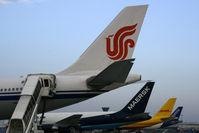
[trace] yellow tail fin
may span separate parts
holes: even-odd
[[[162,107],[155,115],[156,116],[161,116],[170,117],[171,114],[176,101],[176,98],[170,98]]]

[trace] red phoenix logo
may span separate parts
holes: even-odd
[[[126,39],[125,41],[125,37],[132,35],[136,32],[136,31],[135,27],[136,29],[137,24],[130,26],[128,26],[124,27],[118,30],[115,34],[114,36],[114,34],[110,35],[106,38],[105,37],[106,41],[106,46],[107,54],[108,54],[110,59],[115,60],[124,60],[126,57],[128,53],[128,47],[131,48],[133,48],[135,44],[133,40],[131,39]],[[113,44],[112,50],[111,47],[111,39]],[[113,37],[113,39],[110,38]]]

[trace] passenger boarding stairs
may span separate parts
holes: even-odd
[[[53,97],[55,85],[55,79],[56,81],[55,75],[49,74],[34,74],[32,75],[28,75],[19,100],[12,116],[10,120],[9,125],[7,132],[8,133],[30,133],[32,129],[36,128],[38,127],[34,125],[37,125],[37,113],[38,107],[40,103],[42,97]]]

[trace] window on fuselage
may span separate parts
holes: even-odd
[[[4,90],[5,91],[7,91],[6,87]]]
[[[19,88],[16,88],[16,91],[19,91]]]
[[[22,88],[19,89],[22,91]]]
[[[15,91],[15,88],[12,88],[12,91]]]
[[[3,90],[2,88],[0,91],[2,92]]]
[[[11,88],[9,88],[8,91],[11,91]]]

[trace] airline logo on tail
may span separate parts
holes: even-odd
[[[182,109],[181,108],[177,108],[177,110],[171,115],[173,116],[177,118],[179,117],[176,117],[178,113],[180,113]]]
[[[150,90],[151,89],[147,87],[134,99],[136,100],[134,100],[129,104],[128,109],[131,110],[132,110],[137,103],[139,103],[139,102]]]
[[[126,58],[128,54],[128,48],[132,48],[136,45],[135,44],[134,40],[130,39],[126,39],[127,36],[131,36],[136,32],[136,28],[137,24],[130,26],[126,26],[119,29],[115,34],[114,36],[114,34],[110,35],[106,38],[105,37],[106,41],[106,50],[108,55],[110,59],[115,60],[122,60],[126,59]],[[111,43],[112,41],[112,45]]]
[[[160,112],[171,112],[168,110],[160,110]]]

